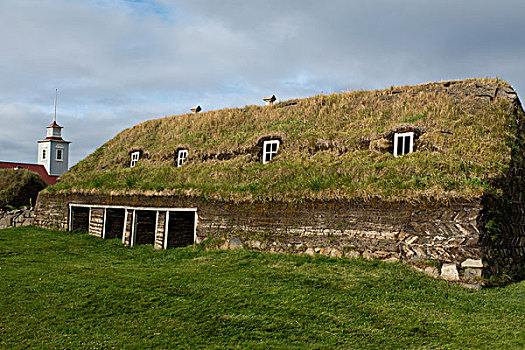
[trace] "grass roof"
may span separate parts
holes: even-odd
[[[61,177],[58,184],[46,190],[54,192],[81,192],[103,194],[183,195],[230,201],[277,201],[378,199],[408,201],[471,199],[478,197],[489,190],[496,190],[496,181],[504,176],[510,165],[511,148],[517,134],[516,116],[517,96],[509,84],[497,79],[471,79],[467,80],[399,87],[375,91],[355,91],[288,101],[272,106],[251,106],[175,116],[147,121],[125,130],[107,142]],[[399,158],[386,151],[395,130],[417,130],[417,152]],[[278,154],[270,163],[262,164],[257,157],[258,144],[263,137],[278,137],[283,140]],[[189,159],[180,169],[175,166],[176,149],[189,148]],[[136,167],[129,168],[130,153],[140,149],[143,153]]]

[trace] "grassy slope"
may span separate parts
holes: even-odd
[[[309,348],[446,349],[525,348],[525,282],[481,291],[469,290],[419,274],[402,265],[358,260],[315,258],[306,256],[276,255],[246,251],[228,252],[207,252],[190,248],[155,251],[149,246],[124,249],[118,241],[105,241],[84,235],[31,228],[0,230],[0,348],[88,348],[92,349],[125,348],[214,348],[305,349]]]
[[[123,131],[65,174],[51,191],[72,191],[121,194],[133,192],[152,194],[181,194],[236,201],[248,200],[347,199],[375,196],[385,199],[454,198],[472,198],[483,193],[493,180],[501,176],[509,164],[510,152],[507,141],[512,138],[511,124],[513,120],[508,102],[497,99],[492,102],[470,96],[452,98],[446,92],[430,91],[427,85],[395,89],[402,92],[392,95],[391,90],[353,92],[301,99],[296,105],[281,108],[253,106],[150,120]],[[423,151],[399,158],[359,146],[363,140],[374,140],[402,122],[428,130],[421,138],[442,151]],[[250,160],[247,154],[229,160],[200,162],[195,159],[204,154],[237,151],[252,147],[263,135],[286,135],[286,141],[278,157],[266,165]],[[191,160],[180,169],[173,166],[174,150],[181,145],[189,146]],[[133,170],[124,166],[133,148],[143,148],[151,158],[141,160]],[[480,83],[493,88],[509,85],[498,80],[470,80],[459,84],[468,88]],[[335,145],[335,149],[309,154],[319,140],[331,140]],[[443,90],[443,84],[429,84]]]

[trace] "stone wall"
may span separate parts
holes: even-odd
[[[207,239],[209,247],[228,247],[239,246],[272,252],[283,252],[356,257],[394,261],[400,260],[416,262],[434,261],[428,273],[435,275],[442,273],[444,277],[454,280],[466,277],[479,278],[484,265],[490,264],[482,238],[483,228],[480,224],[480,213],[483,209],[481,199],[468,202],[461,202],[438,205],[415,206],[408,203],[387,203],[378,201],[362,202],[307,202],[294,204],[282,203],[230,203],[175,197],[70,195],[41,195],[38,200],[36,222],[39,226],[66,229],[68,220],[68,203],[120,205],[148,207],[198,208],[197,242]],[[162,248],[164,218],[160,217],[162,224],[158,226],[156,248]],[[129,245],[132,211],[128,211],[126,241]]]
[[[0,209],[0,229],[3,229],[13,227],[26,226],[34,224],[34,213],[33,209],[23,208],[24,209],[8,210],[8,211]]]
[[[39,193],[35,207],[35,215],[34,224],[41,227],[60,230],[68,230],[69,227],[68,222],[68,212],[69,208],[68,205],[72,196],[67,196],[61,195],[59,196],[43,195]]]
[[[428,267],[426,272],[432,275],[439,275],[452,280],[473,279],[472,274],[481,277],[484,257],[480,240],[480,231],[478,227],[478,221],[481,208],[480,201],[454,203],[446,206],[415,207],[405,203],[306,203],[301,205],[269,204],[228,205],[208,211],[199,211],[199,224],[197,232],[200,239],[212,237],[222,242],[221,237],[238,237],[247,247],[275,252],[293,252],[334,256],[360,257],[390,261],[404,260],[417,263],[431,261],[438,263]],[[475,274],[466,270],[472,268],[471,264],[463,265],[466,261],[475,261],[478,266]]]

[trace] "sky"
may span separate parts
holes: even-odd
[[[249,105],[263,105],[262,96],[274,94],[281,100],[352,90],[382,89],[392,86],[477,77],[496,77],[509,81],[521,97],[525,95],[525,0],[396,0],[41,0],[0,0],[0,31],[2,35],[0,54],[0,160],[37,163],[37,140],[45,138],[45,127],[53,121],[55,89],[58,89],[57,122],[64,127],[63,137],[70,142],[70,167],[81,160],[122,130],[148,119],[187,113],[192,106],[201,105],[204,111]]]

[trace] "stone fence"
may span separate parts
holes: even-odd
[[[37,198],[35,226],[63,230],[69,230],[70,205],[95,207],[89,216],[85,213],[76,218],[84,223],[85,230],[102,237],[103,227],[107,227],[105,233],[112,232],[113,223],[119,221],[118,232],[131,231],[130,220],[126,220],[123,211],[118,217],[108,211],[105,224],[103,210],[97,210],[96,206],[139,206],[147,213],[147,208],[171,208],[175,211],[185,208],[197,208],[197,224],[195,228],[195,244],[206,240],[208,248],[234,249],[241,247],[278,253],[282,252],[339,257],[346,256],[354,258],[378,259],[390,262],[405,261],[417,264],[424,273],[450,280],[479,284],[491,274],[490,246],[484,245],[486,234],[480,222],[480,212],[484,209],[480,199],[422,206],[403,202],[395,203],[375,201],[282,203],[278,202],[252,203],[232,203],[184,197],[142,196],[112,196],[77,194],[41,194]],[[148,217],[153,221],[146,225],[144,213],[139,212],[138,219],[144,221],[136,227],[139,233],[145,226],[150,228],[149,244],[155,243],[153,237],[160,238],[162,234],[155,235],[154,230],[162,231],[164,216],[159,214],[158,221],[155,225],[155,215]],[[512,246],[508,243],[505,248],[522,248],[519,244]],[[158,248],[162,247],[162,242],[157,242]]]
[[[25,207],[21,209],[10,210],[8,211],[0,209],[0,229],[10,228],[11,227],[28,226],[34,224],[34,209]]]

